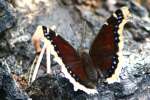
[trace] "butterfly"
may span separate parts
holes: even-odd
[[[96,86],[100,77],[101,72],[108,83],[112,83],[118,80],[119,75],[121,71],[121,60],[122,58],[121,53],[123,41],[122,40],[122,34],[124,26],[128,20],[129,16],[131,15],[129,11],[128,7],[122,7],[114,12],[107,20],[102,27],[91,45],[91,46],[88,53],[83,51],[84,52],[78,52],[74,49],[72,45],[71,45],[62,37],[54,31],[51,29],[46,28],[48,27],[42,26],[44,37],[50,42],[49,46],[50,46],[51,53],[54,57],[54,59],[61,67],[61,71],[68,80],[73,84],[75,92],[79,89],[89,94],[92,93],[97,93]]]

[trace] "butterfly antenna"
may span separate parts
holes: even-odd
[[[80,36],[81,36],[81,41],[79,37],[78,39],[78,34],[80,34],[75,32],[75,34],[77,37],[77,38],[79,42],[80,40],[79,47],[78,51],[82,51],[80,52],[84,51],[84,47],[85,48],[83,44],[85,40],[86,36],[86,22],[82,22],[83,28],[83,30]],[[70,27],[72,30],[72,25],[70,23]]]
[[[86,38],[86,22],[81,23],[83,24],[83,34],[82,32],[81,36],[80,49],[80,51],[84,51],[85,47],[84,42]]]

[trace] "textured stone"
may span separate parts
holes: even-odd
[[[9,7],[7,2],[5,0],[1,0],[0,3],[0,33],[14,26],[15,24],[15,20],[13,16],[10,12],[9,9],[11,9],[7,7]]]
[[[75,92],[74,93],[72,84],[68,83],[70,82],[64,78],[63,78],[59,76],[53,76],[45,75],[41,77],[40,77],[26,90],[29,95],[33,100],[37,100],[38,97],[38,100],[50,100],[48,99],[55,100],[78,100],[80,98],[82,100],[86,100],[87,95],[86,95],[82,92],[81,91]]]
[[[15,100],[13,99],[17,100],[15,99],[23,100],[27,100],[28,98],[27,94],[20,89],[18,88],[20,87],[17,87],[16,83],[13,79],[10,73],[10,71],[8,67],[7,66],[7,65],[0,63],[0,77],[1,75],[0,79],[0,83],[1,81],[0,86],[0,91],[1,89],[0,95],[2,99],[3,97],[3,100]]]
[[[143,7],[138,4],[138,3],[134,1],[130,1],[129,3],[130,9],[132,12],[133,13],[140,17],[148,17],[149,15],[149,14],[146,8]]]
[[[74,2],[68,2],[65,0],[46,0],[42,1],[38,0],[32,3],[32,0],[28,0],[28,2],[15,0],[13,3],[14,7],[10,10],[9,4],[5,2],[1,3],[8,9],[6,13],[11,12],[11,10],[17,11],[14,14],[17,20],[16,24],[12,29],[4,28],[8,30],[0,33],[3,35],[3,39],[0,39],[0,56],[1,62],[7,62],[7,64],[10,68],[10,71],[18,75],[25,75],[29,69],[34,58],[35,52],[31,41],[31,37],[36,28],[37,25],[41,24],[49,27],[56,24],[57,29],[56,31],[67,40],[77,49],[81,45],[87,49],[89,48],[91,44],[97,33],[105,21],[111,14],[107,7],[102,7],[92,10],[87,9],[83,9],[80,4],[86,0],[78,0],[78,3]],[[150,91],[149,87],[150,59],[150,41],[149,43],[150,22],[143,16],[147,16],[148,12],[141,7],[134,5],[138,10],[133,7],[134,15],[134,21],[126,25],[126,29],[124,31],[124,43],[123,54],[124,60],[122,72],[120,75],[121,83],[107,84],[100,83],[97,87],[99,93],[94,95],[88,95],[81,91],[73,92],[73,86],[69,82],[69,81],[61,76],[62,74],[60,71],[60,66],[53,62],[52,63],[52,68],[55,76],[42,75],[26,90],[29,96],[35,100],[73,100],[149,100],[149,95]],[[14,84],[10,75],[8,73],[6,76],[7,71],[4,71],[5,78],[3,75],[0,75],[0,90],[2,90],[0,97],[5,99],[5,97],[12,98],[16,98],[20,97],[23,98],[22,94],[16,94],[18,89]],[[125,5],[129,4],[125,1],[119,4],[118,2],[116,3],[120,6]],[[7,83],[3,88],[3,82]],[[115,9],[119,6],[113,5]],[[9,88],[6,86],[10,86],[11,85],[14,87]],[[83,37],[84,41],[80,41]],[[16,92],[13,96],[12,92]],[[7,18],[4,20],[8,20]],[[7,96],[9,93],[9,97]]]

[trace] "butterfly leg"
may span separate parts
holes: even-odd
[[[33,82],[35,79],[38,72],[39,67],[42,59],[43,57],[43,55],[45,51],[47,45],[44,43],[44,45],[42,49],[38,59],[37,62],[37,63],[34,70],[31,82]]]
[[[29,73],[28,81],[28,85],[30,85],[33,73],[33,71],[37,61],[37,56],[36,56],[30,68]]]
[[[32,83],[35,79],[37,75],[40,64],[43,57],[45,51],[46,51],[46,55],[47,63],[46,61],[47,65],[47,73],[50,74],[52,73],[51,68],[50,64],[51,66],[50,56],[50,49],[48,45],[49,40],[48,42],[47,39],[44,43],[44,45],[39,56],[35,58],[31,67],[31,69],[29,75],[29,80],[28,84]],[[34,67],[35,65],[35,69]]]
[[[98,70],[98,85],[102,85],[107,83],[106,79],[100,69],[96,69]]]

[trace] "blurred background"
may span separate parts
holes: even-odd
[[[150,100],[150,82],[150,39],[150,0],[0,0],[0,100],[26,100],[30,98],[34,100],[98,100]],[[88,95],[80,91],[74,92],[71,84],[66,80],[61,78],[59,74],[59,70],[60,66],[53,62],[52,65],[54,76],[50,77],[44,74],[43,74],[30,86],[27,85],[28,80],[25,78],[28,76],[28,72],[34,59],[35,55],[35,51],[32,43],[31,38],[35,30],[38,25],[43,25],[49,27],[55,24],[56,28],[56,32],[58,33],[70,43],[74,48],[78,49],[81,45],[85,48],[89,50],[91,43],[106,20],[117,9],[124,6],[128,6],[133,16],[133,20],[125,25],[125,28],[123,32],[124,40],[123,54],[124,60],[122,72],[120,76],[121,82],[112,84],[100,84],[98,87],[99,94],[95,95]]]

